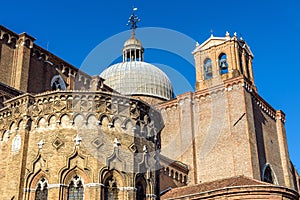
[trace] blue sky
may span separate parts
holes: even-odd
[[[287,116],[286,124],[290,155],[296,167],[300,169],[299,143],[300,135],[298,128],[298,118],[300,97],[299,82],[299,68],[300,24],[298,20],[300,16],[300,3],[296,0],[281,1],[277,0],[262,0],[242,1],[238,0],[224,1],[217,0],[213,1],[191,0],[182,1],[176,0],[135,0],[135,5],[139,8],[138,13],[141,19],[140,27],[158,27],[170,29],[180,32],[201,43],[209,37],[212,28],[215,36],[224,36],[227,30],[231,33],[236,32],[246,40],[255,56],[253,63],[256,83],[260,95],[271,104],[274,108],[283,110]],[[85,59],[95,47],[112,36],[127,30],[126,23],[131,11],[133,1],[127,0],[112,0],[108,1],[100,0],[60,0],[42,1],[32,0],[24,1],[1,1],[0,23],[17,33],[26,32],[38,39],[36,43],[52,52],[75,66],[80,67]],[[146,55],[146,62],[159,63],[170,66],[183,74],[193,87],[195,81],[193,68],[187,61],[169,52],[150,49]],[[98,66],[91,66],[87,71],[92,74],[100,72]],[[98,59],[105,59],[101,54]]]

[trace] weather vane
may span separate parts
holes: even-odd
[[[137,24],[139,21],[140,23],[140,20],[136,14],[135,16],[135,11],[139,10],[135,7],[133,7],[131,16],[130,16],[128,21],[127,26],[130,26],[130,30],[131,28],[134,33],[134,30],[138,27]]]

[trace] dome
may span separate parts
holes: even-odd
[[[171,99],[174,96],[171,82],[165,73],[158,68],[151,64],[141,61],[133,61],[129,62],[124,62],[113,65],[108,68],[101,73],[100,76],[105,79],[105,84],[124,95],[143,95],[162,98],[162,99],[167,100]]]
[[[135,37],[132,37],[128,39],[124,44],[124,48],[128,47],[129,46],[135,46],[142,47],[142,43]]]

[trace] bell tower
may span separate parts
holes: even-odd
[[[225,80],[241,76],[245,77],[253,87],[255,89],[253,72],[252,65],[252,61],[254,57],[250,49],[246,42],[241,38],[237,38],[236,32],[232,38],[227,31],[225,37],[216,37],[212,35],[203,43],[201,45],[197,43],[196,48],[193,52],[195,61],[196,69],[196,91],[205,89],[222,84]]]

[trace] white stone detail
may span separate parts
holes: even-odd
[[[134,187],[118,187],[119,190],[124,191],[135,191],[138,189]]]
[[[114,147],[116,147],[120,146],[120,143],[116,137],[114,140]]]
[[[80,144],[82,140],[82,138],[77,134],[75,138],[74,137],[74,141],[76,146],[80,145]]]
[[[12,143],[12,152],[16,152],[20,150],[21,146],[21,139],[20,135],[16,135],[13,140]]]
[[[38,148],[41,149],[43,148],[44,142],[42,139],[38,144]]]
[[[101,183],[89,183],[84,185],[86,186],[84,187],[98,187],[99,188],[104,186],[106,186]]]
[[[48,184],[48,187],[49,189],[54,188],[67,187],[67,185],[63,184]]]

